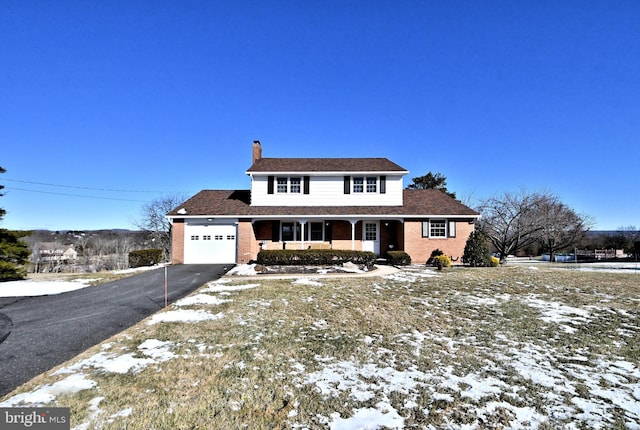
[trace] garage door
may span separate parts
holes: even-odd
[[[235,263],[236,259],[236,226],[232,224],[228,225],[185,225],[185,264],[222,264]]]

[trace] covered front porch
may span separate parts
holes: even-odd
[[[354,218],[288,218],[253,220],[252,223],[255,236],[262,250],[285,249],[333,249],[370,251],[378,255],[383,255],[392,250],[402,250],[404,246],[404,232],[402,220],[396,219],[364,218]]]

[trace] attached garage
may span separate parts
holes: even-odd
[[[236,261],[237,247],[237,229],[235,223],[209,223],[205,224],[196,222],[187,222],[185,226],[184,241],[184,264],[234,264]]]

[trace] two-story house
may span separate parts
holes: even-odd
[[[253,163],[246,173],[251,179],[251,190],[202,190],[166,215],[172,224],[172,259],[174,264],[191,263],[245,263],[255,259],[261,249],[292,249],[325,248],[372,251],[383,256],[388,250],[403,250],[411,256],[413,262],[424,263],[435,249],[439,249],[456,260],[462,256],[466,241],[480,214],[438,190],[403,190],[403,177],[410,172],[385,158],[263,158],[261,142],[255,141],[252,148]]]

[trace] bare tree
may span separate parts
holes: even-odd
[[[479,209],[482,215],[480,220],[479,227],[495,248],[500,256],[501,261],[505,260],[507,256],[516,252],[521,249],[534,243],[539,239],[537,235],[540,230],[540,226],[536,219],[535,213],[536,205],[539,195],[535,193],[531,194],[523,191],[517,194],[511,193],[506,193],[498,197],[492,197],[482,202]]]
[[[134,223],[140,229],[149,233],[152,240],[156,247],[163,250],[163,257],[166,261],[170,261],[171,249],[171,225],[166,217],[167,212],[168,213],[186,200],[186,196],[177,194],[179,195],[173,195],[161,197],[147,203],[142,207],[140,219]]]
[[[557,251],[573,246],[583,239],[589,229],[592,227],[593,223],[590,217],[579,214],[560,201],[559,197],[549,194],[545,194],[540,196],[536,204],[536,213],[540,228],[538,235],[539,241],[543,248],[549,252],[550,256],[550,261],[555,261],[555,255]]]
[[[561,201],[558,197],[548,192],[540,192],[530,193],[523,191],[517,194],[507,193],[500,197],[493,197],[484,201],[480,208],[482,215],[479,226],[480,230],[484,233],[499,253],[502,261],[509,255],[536,243],[540,244],[544,249],[550,252],[552,262],[556,252],[578,243],[591,227],[593,221],[587,216],[578,214]]]

